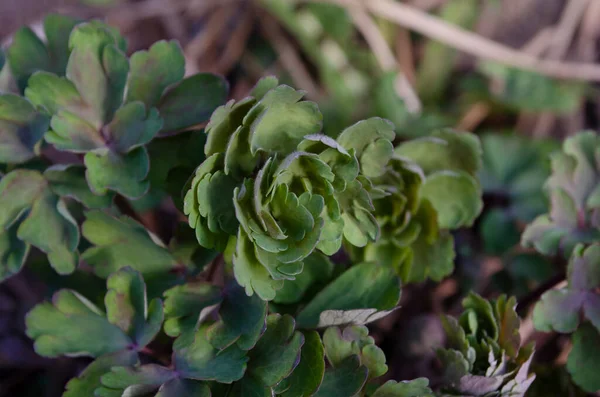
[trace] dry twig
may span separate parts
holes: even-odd
[[[303,90],[307,91],[307,96],[317,99],[320,94],[320,90],[317,84],[313,79],[300,57],[294,49],[294,45],[287,39],[275,21],[270,17],[265,14],[260,25],[261,31],[273,46],[279,57],[279,60],[297,86]]]
[[[349,12],[355,23],[369,45],[379,63],[381,68],[385,71],[394,70],[398,71],[396,82],[396,89],[397,93],[404,101],[408,111],[414,113],[419,113],[422,107],[419,99],[416,93],[404,74],[398,68],[395,56],[375,23],[362,7],[358,6],[350,6]]]
[[[589,63],[563,62],[552,60],[544,60],[485,38],[474,33],[455,26],[408,5],[388,0],[311,0],[338,4],[346,7],[362,5],[374,14],[459,50],[482,59],[491,60],[522,69],[531,70],[554,78],[595,81],[600,81],[600,65]]]

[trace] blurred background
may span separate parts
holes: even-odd
[[[444,342],[438,318],[440,313],[458,314],[462,297],[471,289],[489,298],[505,292],[518,297],[522,337],[538,343],[534,369],[539,376],[527,396],[586,396],[570,380],[563,367],[570,348],[568,336],[536,333],[531,322],[531,308],[542,292],[564,278],[566,262],[558,258],[547,258],[518,246],[523,226],[547,208],[542,185],[550,172],[547,155],[558,147],[563,138],[585,129],[598,131],[600,120],[600,0],[293,0],[0,0],[0,41],[7,46],[17,28],[27,24],[39,32],[44,14],[54,11],[85,18],[101,18],[119,29],[128,39],[130,52],[145,48],[159,39],[177,39],[186,53],[187,73],[208,71],[227,76],[231,98],[243,98],[262,75],[278,75],[283,82],[304,90],[324,111],[325,131],[333,133],[365,117],[382,116],[394,122],[399,140],[426,135],[434,128],[448,127],[475,132],[481,137],[484,151],[483,183],[485,208],[474,227],[456,232],[456,272],[440,284],[426,283],[404,288],[401,309],[373,326],[373,334],[387,355],[390,371],[385,377],[401,380],[427,375],[435,386],[438,370],[433,349]],[[67,380],[79,373],[88,362],[86,358],[49,360],[36,356],[24,331],[23,315],[36,303],[50,296],[54,290],[82,283],[101,291],[103,282],[83,273],[70,277],[56,277],[40,255],[38,262],[0,286],[0,396],[60,396]],[[160,217],[148,211],[148,202],[131,203],[148,222],[160,222]],[[0,75],[0,81],[7,78],[5,69]],[[41,284],[42,276],[50,285]]]

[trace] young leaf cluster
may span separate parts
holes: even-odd
[[[600,207],[599,163],[600,155],[600,143],[598,135],[590,130],[568,138],[564,143],[562,150],[552,155],[552,175],[548,178],[546,185],[550,200],[549,213],[538,217],[527,227],[523,235],[522,242],[546,255],[559,254],[569,258],[566,285],[558,285],[544,293],[534,309],[533,320],[535,327],[542,331],[572,334],[573,347],[569,354],[566,367],[575,383],[588,392],[597,392],[600,388],[596,374],[600,366],[600,353],[597,347],[600,340],[600,297],[598,293],[600,286],[600,230],[598,222]]]

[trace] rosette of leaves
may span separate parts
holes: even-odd
[[[149,187],[147,179],[149,160],[145,145],[155,137],[167,135],[192,127],[205,121],[213,110],[225,100],[226,85],[221,78],[208,74],[199,74],[184,79],[185,63],[181,48],[174,42],[158,42],[147,51],[140,51],[127,58],[125,40],[113,29],[97,21],[77,25],[69,36],[68,47],[71,51],[66,64],[65,77],[45,71],[37,71],[29,78],[25,92],[27,99],[37,108],[51,116],[50,129],[44,136],[45,141],[62,151],[83,154],[88,185],[94,194],[103,195],[113,191],[130,198],[136,198],[145,194]]]
[[[533,318],[535,327],[539,330],[549,332],[572,333],[573,348],[570,353],[567,362],[567,368],[575,383],[587,391],[592,393],[600,390],[600,384],[597,374],[600,367],[600,351],[597,347],[600,340],[600,295],[597,290],[600,286],[600,245],[594,244],[587,247],[580,245],[576,246],[572,253],[568,267],[568,283],[565,288],[551,290],[544,293],[534,309]]]
[[[477,137],[469,133],[459,133],[447,130],[433,132],[430,136],[406,142],[387,152],[389,162],[383,162],[382,172],[372,178],[373,184],[384,193],[374,200],[375,216],[381,228],[381,239],[368,245],[364,250],[352,250],[365,260],[375,261],[394,268],[405,282],[418,282],[427,279],[440,280],[451,273],[453,269],[454,249],[453,238],[449,231],[471,225],[482,209],[481,189],[475,176],[481,165],[481,147]],[[385,157],[379,153],[378,159]]]
[[[256,292],[264,300],[271,300],[286,280],[294,280],[303,270],[302,260],[316,250],[331,255],[338,251],[344,238],[354,245],[362,246],[378,237],[379,228],[371,213],[373,209],[370,191],[374,191],[366,175],[379,165],[378,146],[363,153],[353,148],[344,148],[344,142],[317,133],[321,130],[322,116],[314,102],[302,101],[303,93],[278,83],[276,79],[269,78],[261,81],[249,97],[239,102],[231,102],[215,111],[206,129],[208,135],[205,150],[207,158],[197,169],[184,201],[184,210],[202,246],[223,251],[228,244],[236,244],[233,256],[235,278],[250,293]],[[385,141],[390,149],[393,130],[382,120],[388,130],[377,145]]]
[[[525,229],[521,240],[523,245],[533,247],[540,252],[546,255],[551,255],[559,252],[568,257],[577,243],[589,243],[600,239],[600,183],[600,138],[594,131],[587,131],[578,134],[565,140],[561,151],[551,155],[552,174],[548,179],[545,186],[550,200],[550,208],[548,213],[539,216]]]
[[[334,396],[347,397],[366,394],[367,390],[371,390],[370,395],[374,397],[392,396],[397,397],[432,397],[433,393],[428,386],[428,380],[424,378],[401,382],[389,381],[378,387],[372,380],[381,376],[387,372],[386,360],[382,350],[375,345],[373,338],[368,335],[368,329],[363,326],[350,326],[342,329],[337,327],[328,328],[323,334],[323,345],[325,356],[329,365],[325,370],[322,383],[314,397]]]
[[[444,317],[442,322],[447,335],[448,349],[438,349],[438,356],[443,366],[445,374],[445,382],[443,388],[444,395],[475,396],[524,396],[536,376],[527,374],[533,355],[533,345],[522,346],[519,331],[520,320],[515,310],[516,300],[503,295],[495,301],[488,301],[473,293],[463,300],[464,311],[458,320],[451,317]]]

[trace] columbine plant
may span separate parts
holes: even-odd
[[[45,21],[45,41],[26,28],[18,33],[7,52],[5,71],[14,77],[0,96],[0,275],[3,280],[21,271],[33,246],[46,254],[49,264],[60,274],[105,279],[106,288],[99,293],[84,287],[57,291],[51,301],[37,305],[26,317],[27,331],[41,356],[85,355],[95,359],[79,376],[68,383],[64,396],[281,396],[396,397],[435,396],[426,379],[379,382],[387,371],[386,358],[364,326],[398,307],[402,283],[441,279],[452,272],[454,252],[451,230],[472,224],[481,210],[481,190],[476,176],[481,164],[481,147],[475,135],[444,130],[429,137],[396,145],[393,124],[380,118],[367,119],[331,136],[322,134],[322,116],[316,104],[302,99],[304,94],[271,78],[261,80],[246,99],[225,103],[228,85],[218,75],[202,74],[186,77],[183,53],[176,42],[163,42],[127,57],[125,40],[113,29],[97,21],[83,22],[52,15]],[[513,300],[500,299],[492,304],[474,295],[465,301],[465,314],[458,320],[446,319],[450,350],[439,351],[447,376],[440,395],[467,393],[479,396],[523,396],[532,379],[527,374],[532,348],[521,348]],[[148,230],[134,210],[158,207],[168,195],[186,217],[164,241]],[[353,263],[334,263],[329,257],[343,249],[349,253]],[[152,349],[155,345],[169,344],[170,358]],[[214,269],[222,271],[218,281],[213,280]]]

